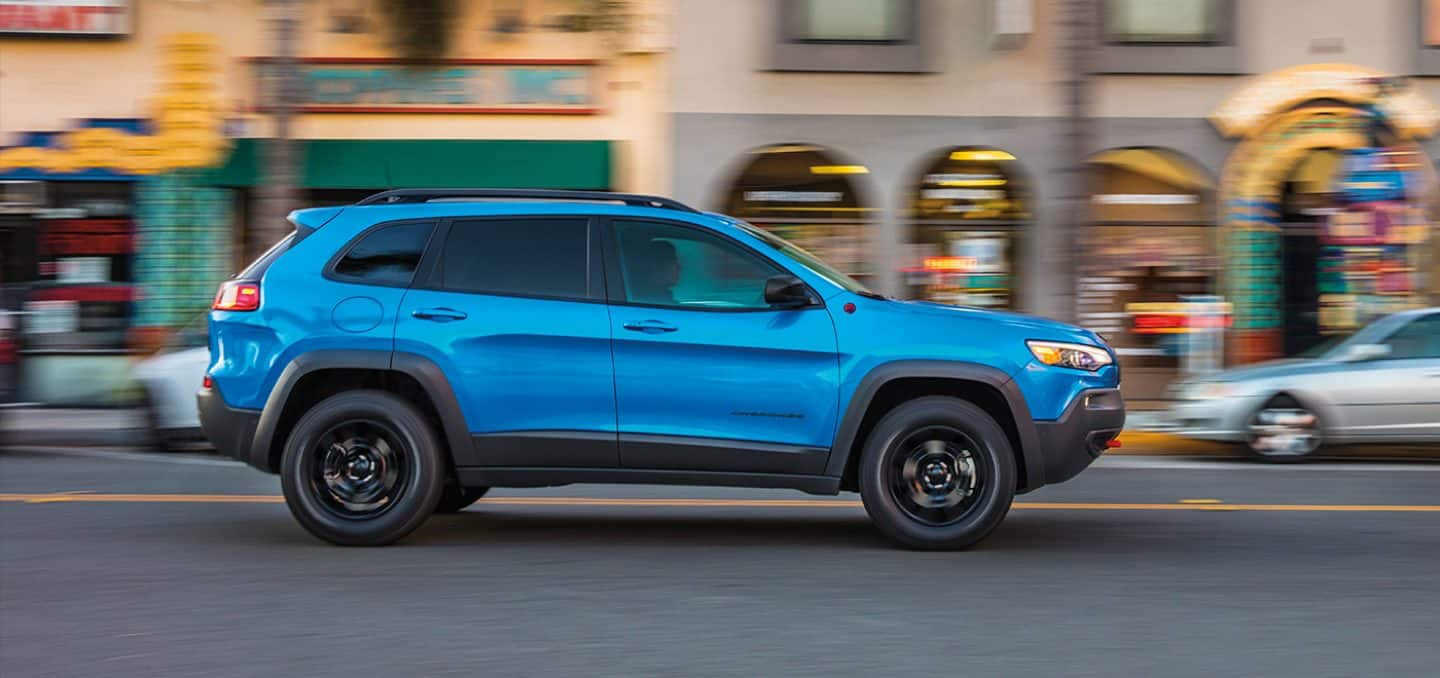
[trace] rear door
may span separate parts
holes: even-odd
[[[425,356],[440,366],[457,397],[475,445],[475,458],[483,466],[604,468],[618,466],[613,375],[608,308],[604,302],[600,253],[594,226],[588,217],[562,215],[541,217],[457,218],[443,224],[437,254],[428,259],[420,282],[405,295],[396,329],[396,350]]]
[[[764,302],[765,280],[786,271],[739,243],[701,228],[680,223],[616,218],[609,223],[606,257],[614,341],[615,381],[622,467],[643,469],[810,474],[822,473],[835,428],[838,392],[837,346],[832,318],[820,303],[801,309],[774,309]]]

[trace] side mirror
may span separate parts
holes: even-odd
[[[1343,362],[1363,362],[1385,358],[1391,354],[1391,347],[1383,344],[1359,344],[1349,347],[1339,359]]]
[[[799,308],[811,305],[813,301],[803,281],[793,275],[783,274],[774,276],[766,280],[764,291],[764,301],[774,307],[783,308]]]

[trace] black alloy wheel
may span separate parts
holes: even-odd
[[[286,441],[280,471],[287,506],[300,524],[319,538],[341,545],[381,545],[394,542],[415,529],[433,512],[441,497],[446,466],[434,428],[416,408],[391,393],[374,390],[357,390],[332,396],[312,407],[296,424]]]
[[[962,549],[977,543],[997,527],[1008,512],[1014,496],[1017,474],[1014,453],[1004,430],[987,412],[972,403],[954,397],[928,396],[903,403],[885,415],[871,431],[864,444],[859,470],[859,483],[865,509],[881,532],[903,546],[920,549]]]

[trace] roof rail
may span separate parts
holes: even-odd
[[[356,206],[394,204],[419,203],[442,200],[485,199],[514,199],[537,200],[616,202],[632,206],[665,208],[694,213],[699,211],[675,200],[656,196],[598,191],[526,189],[395,189],[374,194],[356,202]]]

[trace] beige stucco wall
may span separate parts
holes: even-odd
[[[133,35],[117,40],[0,38],[0,145],[13,142],[15,132],[66,129],[72,119],[90,117],[146,117],[162,73],[162,40],[176,32],[212,33],[220,54],[219,91],[230,119],[242,121],[245,135],[265,136],[270,131],[267,119],[243,112],[254,103],[253,74],[245,59],[271,52],[263,5],[260,0],[138,0]],[[664,193],[669,187],[666,53],[662,51],[618,49],[598,35],[534,29],[502,40],[489,30],[492,3],[462,1],[450,56],[460,58],[592,58],[604,60],[600,85],[602,114],[594,115],[398,114],[332,114],[299,116],[294,133],[299,138],[360,139],[574,139],[615,141],[617,188]],[[309,11],[302,29],[301,56],[393,56],[382,31],[350,36],[324,31],[331,3],[307,2]],[[663,2],[647,0],[639,5],[640,20],[632,39],[654,47],[668,43]],[[566,0],[537,0],[526,4],[526,22],[534,25],[574,6]],[[372,27],[385,25],[375,16]]]
[[[1037,3],[1037,32],[1018,50],[993,50],[984,24],[985,8],[979,0],[948,0],[938,3],[935,33],[941,37],[935,61],[938,72],[931,74],[780,73],[763,71],[775,33],[773,0],[675,0],[674,112],[682,113],[729,113],[988,116],[1058,116],[1062,102],[1053,83],[1061,77],[1052,53],[1056,28],[1046,1]]]

